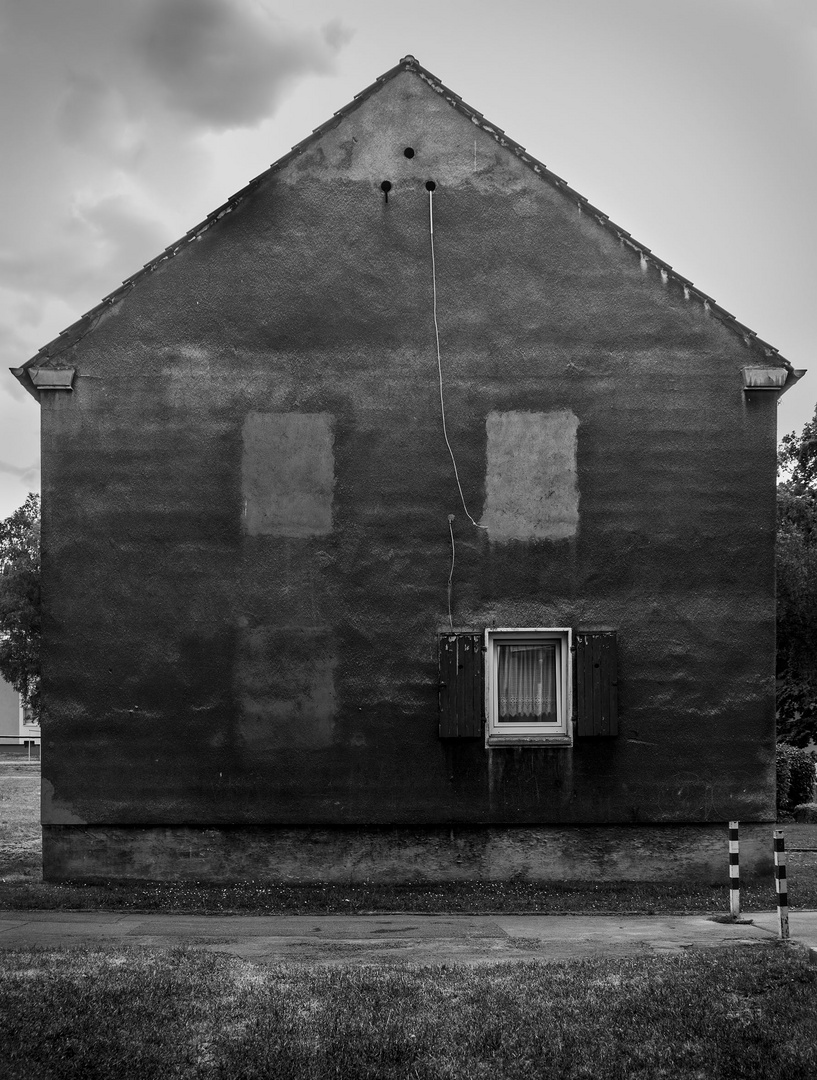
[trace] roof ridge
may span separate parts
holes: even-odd
[[[171,244],[40,349],[20,367],[9,369],[31,393],[35,393],[21,377],[30,366],[54,359],[92,330],[105,310],[124,298],[139,281],[207,231],[275,171],[281,168],[297,157],[323,133],[338,125],[344,117],[354,111],[385,83],[403,71],[414,72],[452,106],[516,156],[534,172],[575,202],[579,211],[593,216],[601,226],[612,232],[644,262],[651,263],[660,270],[663,281],[673,280],[683,287],[686,300],[693,297],[702,303],[707,313],[712,313],[729,329],[741,337],[746,345],[761,348],[767,357],[775,357],[791,370],[793,365],[772,346],[715,301],[633,237],[518,143],[506,135],[503,129],[489,123],[482,114],[465,102],[408,53],[397,64],[378,77],[331,117],[226,200],[200,222]]]

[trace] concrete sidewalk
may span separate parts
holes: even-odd
[[[750,913],[744,917],[752,922],[721,923],[704,916],[567,916],[549,915],[427,916],[423,915],[207,916],[97,912],[42,912],[0,911],[0,948],[131,945],[157,947],[185,946],[221,952],[262,963],[288,962],[301,964],[490,963],[512,960],[550,961],[595,956],[648,955],[733,944],[758,945],[777,940],[777,913]],[[817,960],[817,911],[797,911],[790,918],[792,939],[811,948],[812,959]]]

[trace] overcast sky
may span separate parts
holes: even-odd
[[[811,355],[817,324],[817,214],[813,203],[817,170],[817,4],[812,0],[423,0],[399,4],[376,0],[301,0],[300,4],[261,0],[0,0],[0,214],[0,518],[9,515],[39,483],[39,407],[4,369],[19,365],[126,278],[408,53],[628,231],[810,374],[781,400],[778,434],[799,429],[812,417],[817,399],[817,364]]]

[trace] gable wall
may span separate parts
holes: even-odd
[[[759,360],[737,337],[507,152],[415,77],[403,73],[261,186],[213,228],[148,277],[67,357],[79,370],[73,394],[43,396],[45,663],[44,785],[46,822],[116,824],[315,824],[692,821],[773,818],[773,564],[776,395],[741,391],[740,367]],[[618,630],[621,734],[616,740],[578,740],[572,749],[487,749],[479,742],[442,743],[437,736],[436,632],[448,626],[449,514],[455,514],[454,620],[458,626],[564,626]],[[449,433],[469,511],[490,530],[475,529],[464,516],[441,430],[432,304],[427,179],[433,177],[438,310]],[[560,477],[552,499],[526,499],[518,445]]]

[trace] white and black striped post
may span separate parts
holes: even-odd
[[[775,880],[777,896],[777,905],[779,924],[779,935],[782,940],[787,940],[789,936],[788,906],[785,849],[784,835],[782,830],[774,830],[774,846]]]
[[[730,821],[728,833],[729,844],[730,912],[731,917],[737,919],[740,913],[740,889],[739,866],[739,821]]]

